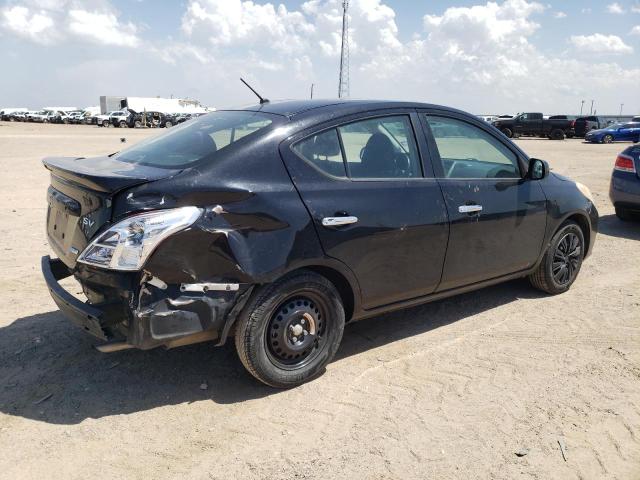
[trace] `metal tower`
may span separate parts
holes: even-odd
[[[338,98],[348,98],[350,94],[349,81],[349,44],[348,21],[348,12],[349,0],[343,0],[343,11],[342,34],[341,55],[340,64],[339,81]]]

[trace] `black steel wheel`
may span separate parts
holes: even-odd
[[[340,343],[344,327],[344,311],[340,297],[334,286],[326,278],[305,270],[296,272],[268,285],[259,288],[252,296],[243,310],[238,321],[235,336],[235,345],[243,365],[257,379],[275,388],[289,388],[303,383],[321,374],[336,352]]]
[[[551,294],[562,293],[569,289],[577,277],[581,267],[585,252],[584,234],[576,222],[570,221],[563,224],[553,237],[547,250],[537,269],[529,278],[534,287]]]
[[[501,130],[503,134],[509,138],[513,138],[513,133],[511,129],[507,128],[504,128]]]

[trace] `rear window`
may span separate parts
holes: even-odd
[[[247,137],[268,126],[272,123],[272,117],[258,112],[242,111],[221,111],[205,115],[172,128],[166,133],[139,143],[117,154],[115,158],[125,162],[158,167],[171,168],[182,167],[201,160],[215,157],[216,153],[242,138]]]

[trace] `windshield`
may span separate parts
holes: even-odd
[[[616,124],[611,124],[606,127],[608,129],[616,129],[623,128],[624,126],[624,124],[620,123],[614,123]]]
[[[273,121],[269,116],[258,112],[244,111],[221,111],[211,113],[172,128],[166,133],[139,143],[132,147],[117,154],[116,158],[126,162],[158,167],[172,168],[185,166],[211,156],[233,143],[258,131],[270,125]]]

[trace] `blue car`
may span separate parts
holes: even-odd
[[[615,208],[616,215],[622,220],[630,220],[636,214],[640,214],[640,145],[629,147],[619,154],[616,160],[610,184],[610,198]]]
[[[636,142],[640,141],[640,122],[632,122],[628,123],[618,123],[612,124],[604,128],[590,131],[585,137],[586,141],[594,143],[611,143],[615,141],[629,141]]]

